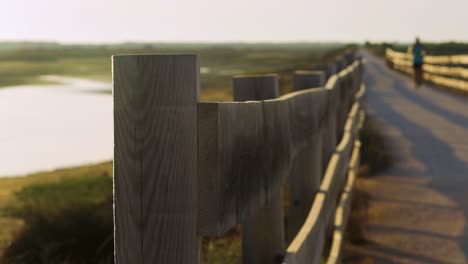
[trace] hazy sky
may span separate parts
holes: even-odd
[[[0,11],[0,40],[42,40],[66,42],[111,42],[134,41],[354,41],[374,40],[410,41],[418,34],[422,39],[432,41],[459,40],[468,41],[468,0],[394,0],[390,1],[376,0],[280,0],[184,0],[1,0],[2,4]]]

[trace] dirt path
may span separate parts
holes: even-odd
[[[376,117],[384,129],[395,161],[391,169],[376,177],[361,180],[361,186],[370,196],[369,219],[367,236],[371,242],[365,246],[351,246],[347,250],[367,256],[364,263],[468,263],[468,102],[468,98],[450,94],[446,92],[434,89],[428,84],[416,89],[412,80],[388,69],[382,61],[364,51],[367,60],[365,80],[368,88],[366,100],[367,110]]]

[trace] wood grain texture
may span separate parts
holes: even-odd
[[[265,75],[239,76],[235,76],[233,79],[233,91],[234,101],[256,101],[272,99],[279,97],[279,87],[278,76],[275,74],[269,74]]]
[[[348,119],[348,113],[356,97],[359,69],[355,64],[330,77],[324,89],[309,89],[297,91],[278,98],[277,75],[235,77],[233,83],[240,88],[234,93],[238,101],[255,100],[250,102],[198,103],[199,87],[199,67],[196,55],[113,56],[114,102],[114,176],[115,262],[120,263],[199,263],[200,235],[220,235],[238,223],[244,223],[243,233],[260,239],[251,241],[251,255],[271,248],[275,253],[267,256],[268,261],[284,249],[284,237],[281,233],[282,222],[276,217],[281,214],[281,187],[290,172],[291,201],[298,206],[301,216],[293,241],[297,241],[286,259],[299,262],[308,258],[315,262],[320,259],[326,230],[345,180],[354,133],[360,125],[345,125],[346,120],[362,122],[362,110],[354,106]],[[323,155],[329,155],[327,170],[322,180]],[[338,129],[343,130],[343,138],[338,137]],[[324,73],[318,79],[324,84]],[[274,88],[263,89],[266,85]],[[279,232],[266,232],[273,229]]]
[[[326,169],[330,160],[331,156],[334,152],[336,147],[338,138],[337,125],[337,109],[339,101],[337,83],[338,79],[338,75],[333,75],[328,79],[325,88],[328,92],[326,115],[323,133],[322,138],[323,136],[322,159],[322,168]]]
[[[307,146],[313,145],[315,149],[321,149],[321,139],[319,135],[326,109],[327,99],[327,91],[323,89],[310,89],[292,93],[276,99],[261,101],[222,103],[199,103],[199,122],[205,122],[212,125],[199,125],[200,181],[200,203],[199,228],[202,235],[220,235],[265,204],[271,194],[277,191],[290,169],[291,161]],[[314,175],[318,173],[314,172],[309,177],[308,182],[320,182],[319,178]],[[317,164],[312,170],[319,171],[321,162],[315,163],[308,161],[306,166]],[[321,160],[321,151],[314,152],[312,159]],[[318,184],[307,184],[306,188],[318,189]]]
[[[325,213],[327,209],[325,203],[325,194],[319,192],[315,197],[313,204],[305,222],[301,228],[297,235],[289,246],[286,255],[284,263],[287,264],[304,264],[306,263],[317,264],[321,263],[322,253],[324,246],[325,239],[324,235],[325,225]]]
[[[343,234],[349,213],[352,187],[359,162],[359,150],[360,144],[358,140],[354,140],[362,125],[363,119],[363,113],[358,102],[356,102],[348,116],[343,137],[331,157],[326,170],[325,175],[321,183],[319,192],[315,196],[311,211],[309,213],[306,221],[288,248],[285,263],[293,263],[297,264],[306,263],[320,263],[327,235],[332,239],[331,245],[331,254],[328,259],[333,263],[338,263],[341,257],[341,250],[343,239]],[[314,247],[311,249],[310,243],[314,243]],[[330,83],[331,88],[334,83]]]
[[[199,147],[200,159],[199,168],[200,200],[199,229],[202,235],[221,235],[236,224],[240,222],[239,219],[265,204],[266,196],[265,188],[266,184],[265,174],[264,159],[264,134],[262,106],[261,102],[247,102],[245,103],[199,103]],[[203,125],[210,122],[210,126]]]
[[[281,185],[288,172],[289,144],[284,144],[289,137],[286,124],[288,116],[284,110],[288,109],[286,104],[276,103],[272,102],[262,103],[265,124],[263,136],[266,143],[276,143],[276,150],[272,152],[265,143],[263,150],[264,168],[263,175],[251,175],[260,179],[268,193],[266,205],[258,204],[255,207],[260,207],[244,217],[241,221],[242,255],[243,263],[281,263],[285,250],[283,199]],[[279,96],[278,81],[277,75],[260,75],[256,76],[241,76],[233,78],[233,92],[235,101],[264,100],[276,98]]]
[[[327,103],[328,91],[324,89],[309,89],[292,93],[281,97],[283,100],[287,100],[289,111],[289,119],[291,130],[291,135],[293,155],[308,144],[311,139],[311,137],[314,133],[318,133],[319,128],[323,126],[326,112],[327,110]]]
[[[315,194],[319,189],[322,171],[322,131],[324,127],[326,115],[326,108],[328,92],[324,89],[310,89],[300,92],[296,92],[294,97],[291,97],[289,101],[289,108],[292,138],[293,157],[291,169],[291,174],[288,180],[289,192],[289,205],[287,217],[286,238],[289,244],[299,231],[305,220],[312,204]]]
[[[294,152],[292,146],[292,134],[291,130],[294,129],[290,121],[290,112],[288,100],[283,98],[279,99],[266,100],[262,102],[264,116],[265,132],[264,137],[266,142],[265,165],[267,172],[267,201],[281,189],[287,177],[289,177],[292,157]]]
[[[253,263],[273,263],[281,264],[284,257],[286,249],[284,227],[283,197],[281,188],[274,196],[272,196],[267,205],[259,209],[253,214],[244,219],[241,226],[242,250],[242,259],[244,264]]]
[[[321,143],[320,134],[318,133],[310,137],[315,140],[312,141],[297,153],[292,163],[290,178],[288,179],[289,195],[289,204],[287,218],[286,235],[288,243],[292,242],[304,223],[309,212],[315,196],[319,189],[321,177]]]
[[[199,91],[198,60],[196,55],[131,55],[113,57],[114,103],[114,183],[115,255],[115,263],[199,263],[199,240],[197,232],[197,104]]]

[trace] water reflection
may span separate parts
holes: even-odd
[[[109,83],[54,76],[47,76],[46,79],[63,83],[58,85],[37,85],[19,86],[0,89],[0,176],[17,175],[33,172],[105,160],[112,158],[113,137],[112,126],[112,98],[109,93],[111,88]]]

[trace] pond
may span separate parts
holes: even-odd
[[[43,76],[46,80],[61,83],[52,85],[29,85],[0,88],[0,176],[13,176],[52,169],[102,161],[111,159],[113,154],[113,126],[111,84],[107,83],[76,78],[70,78],[55,76]]]

